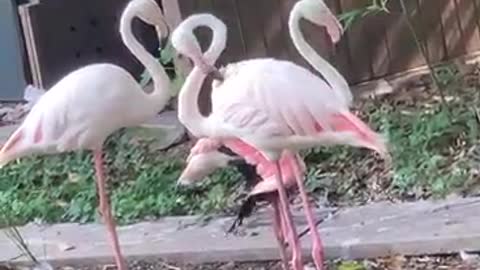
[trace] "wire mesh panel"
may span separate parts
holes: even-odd
[[[122,12],[129,0],[42,0],[39,4],[23,6],[21,13],[25,39],[29,47],[29,56],[34,82],[38,86],[48,88],[65,75],[79,67],[98,62],[109,62],[123,67],[136,76],[140,74],[144,68],[128,50],[121,40],[119,32],[119,20]],[[142,44],[151,52],[157,54],[158,41],[152,28],[136,19],[133,26],[133,31]]]

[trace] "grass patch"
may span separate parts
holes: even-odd
[[[451,67],[444,67],[438,71],[442,83],[449,87],[447,101],[450,113],[442,106],[435,90],[430,88],[431,83],[426,81],[410,85],[403,90],[378,99],[366,101],[358,106],[363,118],[388,138],[393,159],[393,170],[383,173],[382,161],[375,158],[370,151],[340,147],[310,151],[306,157],[310,167],[308,182],[311,191],[324,191],[331,202],[348,204],[363,203],[373,200],[386,199],[415,199],[431,197],[442,197],[452,192],[467,193],[471,185],[479,184],[477,176],[472,170],[476,163],[472,157],[478,141],[479,123],[477,111],[480,99],[478,89],[478,76],[472,75],[459,79],[459,73]]]
[[[202,187],[188,190],[176,188],[175,183],[183,166],[183,160],[179,157],[163,152],[149,150],[148,147],[131,143],[130,137],[119,131],[107,141],[105,159],[109,176],[108,183],[115,215],[120,223],[127,223],[142,219],[155,218],[161,216],[206,213],[220,210],[228,204],[230,191],[238,182],[232,170],[223,170],[213,175]],[[97,199],[91,155],[88,151],[58,155],[24,158],[9,165],[0,171],[0,209],[3,214],[3,226],[7,220],[16,223],[23,223],[34,220],[46,222],[72,221],[77,222],[88,222],[98,219],[97,208]]]
[[[390,142],[393,159],[393,169],[386,172],[382,162],[369,151],[347,147],[338,147],[308,151],[305,157],[309,169],[307,185],[311,192],[326,199],[326,204],[343,205],[354,205],[384,199],[402,200],[444,196],[453,192],[459,193],[473,191],[478,184],[477,162],[480,158],[480,151],[476,149],[479,126],[477,109],[480,101],[478,77],[476,73],[458,80],[458,72],[447,67],[439,72],[442,83],[449,86],[448,99],[451,114],[444,110],[439,102],[439,98],[428,82],[411,84],[402,91],[377,99],[365,101],[357,106],[364,119],[387,136]],[[182,168],[188,146],[180,146],[179,151],[163,152],[149,150],[145,145],[134,144],[124,132],[118,132],[108,140],[106,157],[112,203],[116,217],[122,224],[168,215],[194,214],[215,212],[234,206],[238,193],[237,189],[242,183],[234,170],[222,170],[211,176],[203,186],[186,190],[176,189],[175,182]],[[0,171],[0,218],[20,223],[36,220],[48,222],[72,221],[87,222],[98,219],[96,191],[93,179],[92,161],[89,153],[80,152],[53,156],[25,158],[10,164]]]

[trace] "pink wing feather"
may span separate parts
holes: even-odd
[[[361,145],[369,147],[379,141],[380,136],[350,112],[348,106],[322,79],[305,69],[290,62],[271,59],[258,59],[241,62],[238,66],[233,64],[230,69],[238,68],[237,72],[232,72],[235,76],[230,77],[221,84],[214,86],[212,94],[212,110],[215,114],[216,119],[220,119],[220,124],[230,130],[241,139],[243,135],[268,137],[275,135],[288,136],[293,134],[314,136],[323,131],[350,131],[354,133]],[[258,76],[259,72],[263,76]]]
[[[253,189],[250,194],[266,193],[276,191],[277,187],[275,178],[276,167],[275,163],[268,160],[256,149],[240,140],[236,139],[237,140],[225,140],[224,144],[234,152],[241,156],[250,164],[256,166],[257,174],[263,179]],[[283,180],[286,187],[290,187],[295,185],[295,171],[294,169],[297,165],[297,159],[301,166],[298,170],[303,174],[305,173],[306,167],[303,161],[298,154],[294,154],[285,150],[279,161]]]

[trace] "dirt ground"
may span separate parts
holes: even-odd
[[[379,270],[383,269],[394,270],[473,270],[480,269],[480,265],[478,261],[474,262],[467,262],[458,256],[436,256],[434,257],[412,257],[408,258],[402,257],[396,257],[370,260],[346,262],[344,261],[328,261],[326,270]],[[265,262],[233,263],[219,263],[196,265],[186,265],[167,263],[160,261],[151,262],[142,261],[131,263],[129,269],[134,270],[281,270],[280,263],[271,261]],[[305,270],[314,270],[315,268],[311,263],[305,267]],[[90,268],[87,270],[110,270],[103,267],[97,267],[95,268]],[[59,268],[62,270],[69,270],[64,268]]]
[[[433,256],[411,257],[398,256],[394,257],[368,260],[352,261],[344,261],[340,260],[327,262],[326,270],[380,270],[384,269],[389,270],[476,270],[480,269],[480,260],[478,255],[469,255],[468,257],[457,255],[449,255],[447,256]],[[276,261],[233,263],[235,262],[225,263],[213,263],[196,265],[188,264],[169,263],[159,260],[153,261],[133,261],[129,263],[129,270],[281,270],[280,263]],[[92,267],[79,267],[65,266],[56,268],[56,270],[114,270],[117,268],[112,265],[100,265]],[[20,268],[12,266],[2,266],[0,262],[0,270],[25,270],[25,268]],[[311,264],[307,264],[304,270],[313,270],[316,268]]]

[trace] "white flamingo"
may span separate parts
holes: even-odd
[[[283,150],[295,151],[320,145],[343,144],[373,149],[385,156],[389,156],[383,139],[349,111],[345,99],[335,94],[325,82],[307,70],[290,62],[271,59],[255,59],[228,65],[223,71],[225,79],[222,83],[217,81],[213,82],[212,101],[212,113],[206,118],[200,113],[197,103],[199,93],[209,67],[213,65],[225,47],[226,27],[220,20],[210,14],[197,14],[189,17],[180,24],[172,35],[172,43],[178,52],[187,56],[194,61],[195,67],[189,75],[179,95],[179,119],[196,137],[207,137],[220,140],[228,147],[243,157],[258,159],[258,163],[269,163],[275,172],[283,215],[285,215],[290,244],[293,250],[292,258],[294,269],[299,269],[303,267],[298,240],[295,233],[280,173],[280,160]],[[295,175],[314,241],[312,253],[317,268],[322,270],[323,250],[303,184],[300,171],[296,170]],[[213,30],[212,44],[204,55],[192,31],[199,26],[207,26]],[[309,1],[310,8],[323,8]],[[256,152],[250,152],[252,145]],[[318,90],[326,87],[325,91]],[[307,19],[314,21],[306,15]]]
[[[303,0],[296,3],[290,12],[289,27],[290,35],[298,48],[300,53],[316,70],[324,75],[324,78],[336,93],[339,99],[343,99],[348,107],[351,105],[353,98],[347,82],[341,74],[326,61],[316,53],[314,49],[306,42],[299,28],[300,19],[305,16],[308,16],[318,24],[325,27],[333,43],[337,43],[340,40],[343,30],[342,26],[322,0]],[[200,139],[191,150],[187,160],[187,164],[178,181],[182,185],[187,185],[204,178],[217,169],[225,167],[232,162],[236,162],[237,158],[221,153],[218,149],[223,145],[218,141],[214,141],[210,139]],[[239,219],[243,216],[242,209],[251,208],[250,204],[257,198],[264,198],[272,203],[274,209],[273,224],[275,235],[279,244],[282,261],[285,269],[286,261],[286,253],[283,241],[285,237],[281,229],[281,218],[279,215],[277,190],[272,172],[264,172],[262,164],[254,164],[259,167],[257,172],[260,176],[258,179],[249,180],[256,182],[246,202],[243,204],[239,213]],[[283,183],[287,189],[296,185],[291,167],[282,166]],[[304,165],[302,160],[300,170],[304,171]],[[248,162],[255,163],[255,159]]]
[[[123,127],[135,126],[155,116],[166,104],[170,98],[169,85],[169,79],[163,68],[153,56],[148,53],[145,49],[133,36],[131,25],[133,19],[137,17],[146,23],[155,27],[160,40],[167,33],[168,29],[160,9],[154,0],[132,0],[126,7],[122,15],[120,23],[120,33],[123,41],[128,48],[146,68],[152,76],[155,90],[151,93],[145,93],[132,75],[122,68],[118,66],[106,63],[94,64],[75,70],[63,78],[57,83],[38,100],[21,125],[10,137],[0,151],[0,167],[15,159],[32,154],[63,152],[84,149],[91,150],[93,154],[94,164],[101,211],[109,233],[109,240],[113,248],[118,269],[122,270],[126,269],[121,253],[114,221],[105,188],[105,178],[103,168],[102,147],[106,138],[115,131]]]

